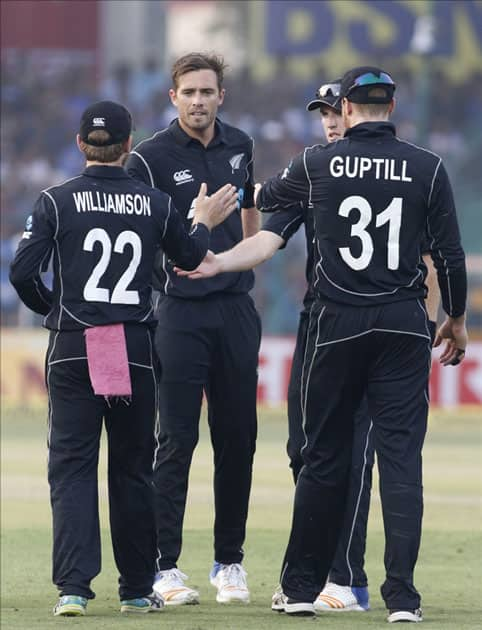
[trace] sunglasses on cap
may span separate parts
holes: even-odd
[[[340,94],[340,83],[329,83],[321,86],[320,87],[315,94],[316,97],[321,98],[326,98],[327,96],[338,97]]]
[[[381,72],[379,76],[371,72],[360,75],[356,78],[351,86],[347,90],[346,94],[348,94],[354,89],[358,87],[366,86],[371,85],[387,85],[396,86],[393,80],[387,73]]]

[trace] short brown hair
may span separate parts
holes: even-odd
[[[206,69],[214,71],[217,77],[218,88],[221,89],[224,77],[224,72],[227,66],[222,56],[212,53],[191,52],[177,59],[172,66],[171,75],[174,88],[177,89],[179,78],[183,75],[189,72]]]
[[[105,146],[96,146],[85,143],[81,139],[80,144],[80,148],[85,155],[87,160],[105,163],[116,162],[122,155],[125,151],[125,143],[112,144]],[[109,141],[111,137],[107,131],[101,129],[93,131],[88,134],[87,140],[95,142],[98,145]]]

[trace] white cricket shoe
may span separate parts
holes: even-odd
[[[280,584],[276,590],[272,597],[271,609],[276,612],[281,613],[285,613],[290,616],[315,616],[316,612],[313,603],[289,599],[284,593]]]
[[[190,605],[199,604],[199,592],[185,585],[184,582],[189,577],[176,568],[164,570],[157,573],[155,579],[153,586],[154,592],[162,597],[166,606],[185,605]]]
[[[415,623],[423,621],[422,612],[421,608],[413,610],[390,610],[387,619],[389,623],[405,622],[410,622]]]
[[[272,597],[271,609],[276,612],[284,612],[285,604],[287,599],[283,592],[281,585],[278,585]]]
[[[315,608],[317,612],[332,611],[340,612],[345,611],[364,611],[369,610],[368,591],[367,587],[356,587],[344,586],[331,582],[327,582],[325,586],[317,598],[314,603]]]
[[[250,600],[250,594],[247,585],[246,578],[247,574],[240,563],[228,564],[223,564],[215,562],[212,570],[210,574],[210,583],[217,588],[216,602],[221,603],[233,603],[238,602],[247,604]]]

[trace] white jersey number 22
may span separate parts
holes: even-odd
[[[107,232],[101,228],[93,228],[87,233],[83,245],[83,250],[92,252],[97,241],[102,245],[102,253],[100,259],[93,269],[84,287],[83,296],[86,301],[109,302],[113,304],[139,304],[139,295],[138,291],[126,289],[134,277],[142,257],[142,245],[140,237],[133,231],[127,230],[120,233],[117,237],[114,244],[114,252],[122,254],[127,244],[132,248],[132,256],[128,266],[114,287],[111,296],[108,288],[99,287],[99,282],[106,271],[111,260],[112,246],[111,240]]]

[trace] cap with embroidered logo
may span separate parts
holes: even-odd
[[[379,104],[388,103],[392,100],[396,85],[391,76],[386,72],[377,67],[367,66],[360,66],[352,69],[346,72],[341,81],[340,100],[345,97],[351,102],[363,104],[368,103]]]
[[[121,104],[110,101],[99,101],[89,106],[84,112],[81,117],[79,134],[82,141],[89,145],[98,146],[107,146],[120,143],[125,141],[129,138],[132,128],[132,120],[131,115],[127,109]],[[104,130],[109,134],[110,138],[106,141],[102,142],[98,142],[88,139],[89,133],[99,130]]]

